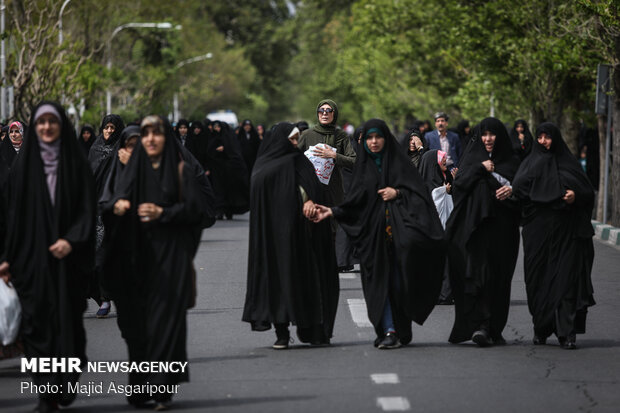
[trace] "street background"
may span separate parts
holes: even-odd
[[[198,293],[197,306],[188,313],[188,354],[190,365],[190,382],[182,384],[173,404],[173,410],[192,412],[373,412],[377,411],[454,412],[484,411],[497,412],[618,412],[620,406],[620,250],[595,240],[596,253],[592,277],[597,304],[588,313],[587,334],[577,337],[578,351],[563,351],[552,336],[547,346],[534,346],[531,342],[533,332],[526,301],[521,255],[514,275],[510,315],[504,334],[508,345],[481,349],[473,344],[451,345],[447,341],[453,320],[453,306],[437,306],[423,327],[414,325],[412,344],[397,350],[384,351],[373,348],[374,331],[367,324],[359,274],[340,274],[341,292],[334,336],[330,347],[312,348],[295,341],[289,350],[277,351],[270,348],[275,340],[275,332],[251,332],[248,324],[241,322],[245,291],[248,238],[248,218],[248,213],[231,221],[218,221],[215,226],[204,231],[196,261]],[[88,356],[91,361],[127,360],[126,347],[116,324],[115,307],[107,319],[95,319],[96,304],[91,301],[85,317]],[[0,361],[0,412],[30,412],[36,403],[36,395],[20,394],[20,382],[30,379],[19,371],[20,358]],[[104,394],[79,397],[69,409],[74,412],[136,412],[121,395]],[[126,383],[127,375],[85,373],[79,382],[96,381]]]

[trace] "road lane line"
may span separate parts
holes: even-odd
[[[347,301],[352,318],[355,324],[359,327],[373,327],[372,324],[368,318],[367,313],[366,304],[364,299],[348,299]]]
[[[384,411],[406,411],[411,409],[410,404],[407,398],[403,397],[377,397],[377,406],[381,408]]]
[[[372,381],[376,384],[398,384],[400,383],[398,375],[394,373],[378,373],[376,374],[371,374],[370,376]]]

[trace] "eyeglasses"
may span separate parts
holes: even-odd
[[[319,108],[317,111],[317,113],[322,114],[326,113],[330,113],[334,112],[334,109],[330,108]]]

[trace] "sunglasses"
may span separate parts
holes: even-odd
[[[330,113],[334,112],[334,109],[330,108],[321,108],[317,110],[317,113],[323,114],[324,113]]]

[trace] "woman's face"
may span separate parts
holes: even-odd
[[[539,144],[541,144],[547,150],[549,150],[552,144],[552,140],[551,136],[543,132],[539,135],[537,140]]]
[[[9,136],[12,142],[16,144],[20,144],[22,141],[23,137],[18,128],[16,127],[12,127],[9,132]]]
[[[520,123],[516,125],[515,130],[518,134],[522,134],[524,131],[524,126]]]
[[[297,133],[291,137],[288,138],[292,145],[296,147],[297,147],[299,138],[300,137],[299,133]]]
[[[195,127],[194,130],[194,135],[196,136],[200,135],[201,131],[201,128],[197,127]]]
[[[213,130],[216,132],[220,132],[221,130],[221,125],[219,124],[214,124],[213,126]]]
[[[256,129],[257,129],[258,134],[262,135],[264,132],[263,126],[262,125],[258,125]]]
[[[82,137],[84,141],[88,141],[91,137],[91,132],[88,130],[84,130],[82,133]]]
[[[372,153],[379,153],[383,149],[385,145],[385,141],[384,137],[381,136],[376,133],[377,132],[373,132],[368,135],[366,139],[366,143],[369,149]]]
[[[148,156],[152,159],[160,157],[163,152],[164,147],[165,143],[165,137],[163,134],[155,132],[153,126],[147,126],[143,132],[143,134],[141,138],[141,142]]]
[[[252,127],[252,125],[250,124],[244,124],[243,128],[247,134],[248,133],[251,131]]]
[[[481,138],[487,152],[490,153],[493,151],[494,146],[496,138],[496,136],[493,132],[489,131],[485,131],[482,136]]]
[[[52,114],[47,113],[40,116],[35,123],[35,129],[36,133],[44,143],[52,143],[60,138],[60,122],[58,118]]]
[[[103,131],[103,136],[106,141],[110,138],[110,137],[115,131],[115,127],[113,123],[108,123],[104,126]]]
[[[188,131],[188,127],[186,125],[182,125],[178,127],[178,131],[180,136],[184,136],[187,135]]]
[[[442,172],[446,172],[447,170],[447,156],[444,156],[441,161],[439,165]]]
[[[334,119],[334,111],[332,107],[331,109],[331,106],[327,104],[322,104],[317,111],[318,118],[321,125],[328,125],[332,123]]]
[[[470,126],[466,126],[464,129],[465,134],[469,135],[468,134],[470,133],[471,129],[471,127]]]
[[[133,136],[126,140],[124,149],[125,148],[129,153],[132,153],[136,145],[138,140],[138,136]]]

